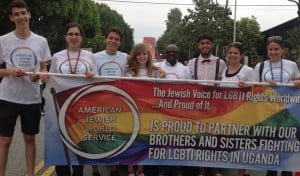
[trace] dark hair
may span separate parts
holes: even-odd
[[[12,15],[12,9],[15,8],[25,8],[28,12],[28,7],[25,1],[23,0],[13,0],[9,5],[9,14]]]
[[[229,44],[227,49],[227,53],[231,47],[233,47],[239,50],[239,51],[242,56],[243,52],[244,54],[243,47],[242,43],[238,42],[233,42]]]
[[[210,35],[205,33],[203,34],[202,34],[198,37],[197,42],[198,40],[198,44],[201,40],[206,39],[212,42],[213,44],[214,40],[213,42],[213,37]]]
[[[284,42],[281,36],[270,36],[267,40],[266,48],[267,47],[268,47],[270,43],[272,43],[273,42],[278,44],[278,46],[279,44],[281,48],[284,48]]]
[[[79,24],[77,23],[69,23],[65,26],[64,31],[64,35],[67,35],[69,29],[75,27],[77,27],[79,29],[80,33],[80,34],[82,37],[83,41],[84,41],[86,37],[85,34],[83,27]]]
[[[107,38],[110,33],[113,32],[117,33],[120,37],[120,41],[122,42],[123,36],[121,29],[117,27],[112,27],[108,29],[105,35],[105,38]]]

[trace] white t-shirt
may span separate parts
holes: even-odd
[[[96,63],[94,55],[90,52],[85,50],[81,50],[77,63],[77,59],[79,52],[69,51],[70,61],[69,61],[67,53],[67,50],[63,50],[54,54],[52,58],[51,69],[50,67],[50,72],[57,73],[72,74],[70,73],[75,72],[75,74],[84,74],[89,71],[89,72],[93,72],[96,73],[97,71],[96,67]],[[71,63],[71,68],[70,66]]]
[[[109,55],[105,50],[95,54],[96,61],[97,65],[97,74],[104,76],[124,76],[125,68],[125,67],[127,63],[127,54],[119,51],[117,51],[117,53],[113,55]]]
[[[275,62],[271,62],[271,64],[269,60],[264,61],[264,67],[262,73],[262,82],[268,81],[271,80],[275,80],[276,82],[287,83],[291,82],[293,79],[299,77],[299,71],[296,63],[292,61],[284,59],[280,59],[282,60]],[[259,68],[261,63],[258,63],[255,67],[255,71],[256,81],[259,82],[260,80]],[[272,69],[269,68],[271,68],[270,65],[272,66]]]
[[[165,71],[167,75],[166,76],[165,78],[168,79],[191,79],[191,73],[190,69],[186,66],[185,66],[179,62],[178,62],[173,66],[170,65],[168,61],[165,61],[161,62],[157,62],[153,64],[158,67],[159,67]]]
[[[50,50],[47,41],[44,37],[38,35],[32,32],[28,38],[24,40],[17,37],[13,31],[7,34],[0,37],[0,63],[6,63],[6,67],[9,68],[16,67],[21,68],[27,71],[40,71],[40,61],[44,62],[50,60],[51,58]],[[4,76],[2,82],[0,85],[0,99],[11,102],[22,104],[36,104],[41,102],[39,81],[34,82],[30,81],[29,76],[16,77],[12,76]]]
[[[231,74],[228,74],[228,68],[224,70],[221,77],[222,77],[222,81],[238,81],[240,80],[246,82],[254,82],[255,80],[255,73],[253,69],[252,68],[245,65],[242,65],[240,69],[235,73]],[[238,86],[235,82],[234,84],[230,83],[220,83],[220,86],[223,87],[238,87]]]
[[[146,78],[157,78],[159,77],[158,74],[155,70],[153,70],[150,77],[148,75],[148,69],[146,68],[140,68],[138,71],[138,75],[135,77]],[[132,73],[128,71],[126,71],[125,74],[126,77],[133,77],[133,73]]]

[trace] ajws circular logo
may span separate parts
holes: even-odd
[[[11,64],[18,68],[24,69],[26,71],[35,71],[35,70],[37,63],[37,59],[36,55],[33,50],[27,47],[18,47],[13,50],[10,56]]]
[[[90,159],[96,159],[111,158],[117,156],[127,150],[134,142],[138,134],[140,126],[139,117],[139,111],[137,105],[130,95],[124,91],[114,86],[108,85],[96,85],[92,86],[88,86],[75,91],[71,96],[67,98],[60,111],[58,123],[60,130],[63,143],[76,154],[82,157]]]

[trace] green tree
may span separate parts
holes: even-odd
[[[83,47],[92,48],[94,52],[96,51],[103,50],[105,46],[104,39],[105,30],[113,25],[119,26],[124,31],[124,41],[121,47],[125,51],[129,51],[133,44],[133,30],[116,11],[111,10],[108,6],[97,4],[91,0],[79,0],[75,1],[71,0],[53,0],[49,1],[37,0],[26,0],[27,4],[32,15],[31,22],[31,30],[46,37],[52,52],[53,53],[65,48],[65,43],[63,33],[64,26],[70,22],[76,22],[82,25],[86,33],[87,39],[83,46]],[[12,23],[9,22],[8,15],[8,10],[7,8],[11,0],[1,0],[0,5],[0,35],[4,34],[10,31],[14,28]],[[106,6],[106,9],[98,8]],[[104,15],[108,13],[108,17]]]
[[[172,9],[171,9],[167,16],[166,24],[167,28],[166,31],[170,31],[172,28],[177,26],[181,21],[182,17],[182,13],[179,8],[174,8]]]
[[[295,27],[294,29],[287,31],[287,41],[290,47],[288,48],[287,57],[293,60],[295,60],[300,59],[300,31],[299,27]]]
[[[189,59],[199,54],[197,47],[196,40],[201,33],[209,33],[214,37],[215,41],[215,46],[217,46],[217,55],[222,54],[222,48],[232,41],[233,21],[230,17],[231,13],[230,9],[222,7],[222,6],[209,0],[194,0],[195,5],[194,9],[188,9],[188,14],[179,22],[175,25],[168,31],[168,30],[159,38],[158,43],[159,49],[163,47],[167,44],[172,42],[178,45],[181,50],[181,59]],[[175,19],[175,15],[171,17],[171,19]],[[169,15],[167,19],[170,19]]]
[[[195,4],[194,9],[188,9],[188,15],[185,16],[179,21],[172,23],[172,28],[167,29],[162,36],[158,39],[158,46],[159,52],[163,51],[162,49],[166,47],[167,44],[174,43],[180,47],[181,51],[181,59],[191,58],[200,55],[197,47],[196,40],[200,34],[205,33],[209,33],[214,38],[215,48],[215,54],[223,58],[225,57],[226,53],[226,46],[232,42],[233,26],[233,21],[230,17],[232,11],[228,8],[220,6],[219,4],[209,0],[192,0]],[[256,56],[256,49],[260,44],[262,38],[259,25],[254,16],[250,18],[243,18],[237,22],[237,39],[244,44],[245,51],[248,56],[252,57]],[[169,19],[177,19],[172,10],[168,14],[168,19],[166,24],[168,25]]]
[[[230,17],[231,13],[230,9],[223,7],[216,3],[212,2],[208,0],[192,0],[195,4],[194,10],[189,9],[189,14],[184,19],[184,23],[188,30],[187,33],[192,36],[193,36],[194,40],[202,33],[209,33],[214,38],[214,42],[216,47],[216,52],[215,54],[222,57],[223,47],[232,41],[233,21]],[[198,50],[196,49],[191,51],[195,54]]]
[[[171,9],[167,16],[167,20],[165,21],[167,28],[163,35],[157,40],[157,48],[159,53],[163,53],[164,51],[164,50],[168,44],[174,43],[176,44],[179,39],[180,35],[178,35],[178,32],[182,31],[178,28],[181,28],[180,24],[182,16],[180,9],[176,8],[172,8],[174,9]]]
[[[134,43],[133,36],[133,29],[127,24],[123,18],[123,16],[119,14],[114,10],[113,10],[108,6],[105,4],[97,4],[97,6],[99,13],[99,18],[101,22],[102,25],[101,30],[102,35],[105,36],[106,32],[109,29],[107,28],[114,27],[112,26],[118,27],[122,30],[123,34],[123,39],[122,43],[120,47],[120,50],[128,53],[130,52]]]
[[[98,41],[101,37],[99,35],[101,26],[99,18],[99,13],[95,7],[95,3],[90,0],[80,0],[76,1],[68,0],[60,1],[62,0],[46,1],[42,1],[32,0],[27,2],[30,6],[30,10],[33,17],[31,21],[32,23],[31,27],[33,31],[47,37],[50,46],[53,52],[63,49],[65,45],[63,33],[64,26],[68,23],[72,22],[76,22],[82,25],[86,33],[87,40],[83,47],[92,48],[95,52],[99,47]]]
[[[256,51],[259,46],[260,48],[260,43],[262,43],[263,37],[260,31],[260,26],[255,17],[253,16],[250,17],[252,18],[245,17],[240,19],[237,23],[237,41],[243,43],[244,51],[245,51],[245,55],[249,57],[250,59],[250,63],[252,63],[251,57],[252,58],[257,56],[257,55]]]

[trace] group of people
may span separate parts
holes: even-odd
[[[28,176],[34,176],[34,171],[36,150],[35,135],[39,133],[39,127],[41,115],[41,106],[40,83],[46,83],[48,78],[44,75],[32,74],[27,75],[26,72],[47,72],[47,63],[51,62],[49,72],[67,74],[84,74],[88,77],[93,77],[94,75],[138,77],[151,78],[209,80],[225,80],[217,86],[234,87],[245,87],[247,82],[267,82],[271,85],[278,83],[288,83],[293,82],[296,87],[300,87],[300,75],[296,63],[282,58],[284,49],[282,37],[270,37],[267,42],[268,60],[257,64],[254,70],[241,62],[244,55],[242,43],[235,42],[228,45],[227,58],[227,64],[220,58],[213,56],[212,51],[214,44],[213,38],[207,34],[199,35],[198,42],[199,56],[190,60],[186,67],[178,61],[179,49],[175,44],[171,44],[166,47],[165,54],[166,59],[161,62],[153,63],[151,54],[146,44],[136,44],[129,55],[118,50],[122,40],[122,31],[118,28],[110,28],[105,35],[106,49],[95,54],[80,48],[85,39],[84,29],[78,23],[71,23],[67,24],[63,33],[67,45],[66,49],[56,53],[51,57],[50,50],[46,39],[36,34],[30,30],[29,23],[31,15],[24,0],[13,0],[9,8],[9,18],[15,25],[15,30],[0,37],[0,64],[5,62],[6,68],[0,68],[0,75],[3,79],[0,87],[0,176],[4,176],[11,142],[17,118],[20,116],[22,131],[25,143],[26,168]],[[58,176],[83,176],[83,166],[72,166],[71,170],[69,166],[56,166],[56,172]],[[182,176],[182,171],[177,167],[160,167],[158,176],[166,176],[170,174],[177,176]],[[128,166],[128,176],[144,176],[143,166],[138,166],[136,172],[133,166]],[[209,174],[206,169],[200,166],[198,176],[212,175],[217,176],[223,174],[217,169],[210,169]],[[111,166],[111,176],[118,176],[117,166]],[[98,166],[93,166],[93,176],[100,176]],[[238,176],[247,176],[247,171],[243,169],[238,169]],[[268,171],[267,176],[276,175],[276,171]],[[283,176],[290,176],[292,172],[284,172]],[[215,83],[200,83],[215,86]],[[227,83],[234,80],[237,84]]]

